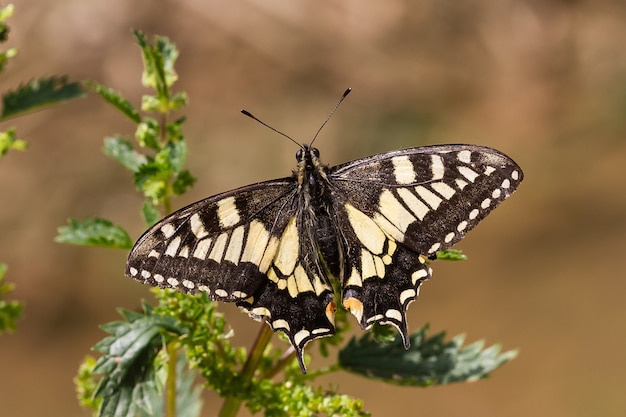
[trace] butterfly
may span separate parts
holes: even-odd
[[[300,145],[296,155],[297,165],[291,176],[249,185],[204,199],[172,213],[158,222],[142,235],[130,251],[125,274],[146,284],[190,293],[206,292],[212,300],[234,302],[254,319],[266,321],[274,331],[285,332],[294,349],[302,371],[306,372],[303,356],[305,344],[314,339],[333,335],[337,301],[354,315],[362,329],[368,329],[376,323],[392,325],[398,330],[408,350],[409,342],[406,314],[409,304],[417,298],[421,284],[432,277],[428,259],[435,259],[437,252],[452,246],[515,190],[523,179],[522,170],[512,159],[497,150],[481,146],[459,144],[416,147],[379,154],[330,167],[321,163],[319,149],[311,144]],[[331,278],[340,281],[341,294],[334,294]]]

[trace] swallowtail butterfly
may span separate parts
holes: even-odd
[[[302,354],[305,344],[314,339],[333,335],[336,300],[353,314],[364,330],[376,323],[390,324],[397,328],[407,349],[409,345],[406,310],[417,297],[420,285],[432,276],[427,260],[457,242],[493,209],[512,194],[524,177],[520,167],[503,153],[487,147],[468,145],[439,145],[409,148],[371,156],[332,167],[322,164],[318,150],[310,143],[296,151],[297,166],[290,177],[250,185],[210,197],[190,205],[164,218],[143,234],[131,251],[126,268],[126,275],[148,284],[189,293],[204,291],[214,300],[236,303],[254,319],[267,321],[273,330],[285,332],[295,350],[302,371],[306,372]],[[331,277],[340,280],[341,295],[332,293]]]

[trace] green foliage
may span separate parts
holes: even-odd
[[[412,347],[406,351],[399,336],[393,342],[382,344],[376,341],[369,333],[358,339],[353,338],[339,353],[339,365],[345,370],[371,378],[379,379],[387,382],[401,385],[426,386],[445,384],[456,382],[473,381],[487,377],[489,373],[517,356],[517,351],[500,352],[500,345],[494,345],[483,350],[484,342],[480,341],[464,347],[464,335],[458,335],[448,342],[444,341],[445,333],[440,333],[429,338],[425,337],[429,326],[426,325],[410,337]]]
[[[38,110],[43,107],[85,96],[85,92],[79,83],[69,82],[65,76],[50,76],[37,79],[21,84],[17,89],[2,94],[3,107],[0,113],[0,122],[4,120]],[[14,129],[10,128],[0,134],[0,157],[4,156],[9,150],[25,150],[28,143],[18,138]],[[13,4],[0,8],[0,42],[7,42],[9,30],[6,21],[12,16],[14,9]],[[0,72],[3,71],[9,59],[15,56],[18,52],[14,47],[4,51],[0,51]]]
[[[87,246],[92,246],[112,248],[130,249],[133,243],[127,232],[122,228],[105,219],[97,218],[88,218],[82,221],[72,219],[68,219],[68,226],[63,226],[58,228],[58,234],[55,240],[56,242]]]
[[[16,329],[16,322],[19,318],[24,305],[17,301],[3,301],[4,296],[12,291],[14,287],[12,284],[6,283],[4,281],[4,276],[7,270],[6,264],[0,263],[0,334],[7,332],[14,332]]]
[[[0,7],[0,42],[5,42],[8,38],[9,28],[5,22],[12,16],[14,9],[13,5],[10,4],[4,7]],[[0,51],[0,72],[2,72],[8,60],[16,55],[17,51],[14,47],[5,51]]]
[[[443,251],[438,251],[436,252],[437,260],[443,260],[454,261],[467,260],[467,256],[461,251],[463,250],[452,249],[448,249]]]
[[[9,150],[17,150],[22,151],[27,148],[27,142],[23,140],[17,138],[15,129],[11,128],[4,132],[0,132],[0,157],[4,156]]]
[[[22,114],[33,111],[45,106],[70,100],[84,96],[85,92],[80,84],[75,82],[68,82],[67,77],[50,76],[33,80],[19,86],[16,90],[3,94],[3,110],[0,116],[0,121]]]
[[[81,403],[93,408],[98,407],[98,415],[115,417],[164,415],[162,396],[167,366],[162,354],[164,346],[168,343],[176,343],[176,339],[187,332],[173,317],[152,314],[152,308],[144,303],[142,313],[119,310],[125,320],[109,323],[101,327],[110,335],[98,343],[93,349],[103,354],[94,365],[91,358],[82,366],[76,379]],[[193,388],[194,374],[185,371],[187,365],[183,356],[177,359],[176,371],[179,376],[176,402],[179,416],[186,417],[198,416],[200,407],[199,391]],[[102,375],[96,385],[88,375]]]

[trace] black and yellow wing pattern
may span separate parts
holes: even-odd
[[[404,149],[360,159],[333,167],[327,167],[320,162],[318,149],[304,144],[297,154],[298,165],[292,176],[247,186],[199,201],[164,218],[145,233],[136,243],[129,256],[125,274],[147,284],[192,293],[204,290],[213,300],[234,302],[255,319],[264,320],[276,331],[281,330],[289,337],[304,373],[303,350],[309,340],[333,334],[337,298],[329,279],[339,279],[342,289],[341,304],[354,315],[364,330],[377,323],[394,325],[399,331],[407,348],[409,343],[406,316],[407,306],[417,298],[420,285],[432,275],[427,260],[457,242],[503,200],[510,196],[522,180],[522,171],[513,160],[495,149],[471,145],[439,145]]]

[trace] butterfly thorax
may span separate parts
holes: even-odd
[[[298,165],[295,173],[298,182],[303,211],[303,229],[307,230],[317,244],[317,248],[326,267],[326,270],[336,277],[340,276],[340,244],[337,234],[337,227],[331,214],[333,201],[330,189],[330,185],[327,174],[329,168],[320,161],[318,149],[305,144],[302,149],[296,154]]]

